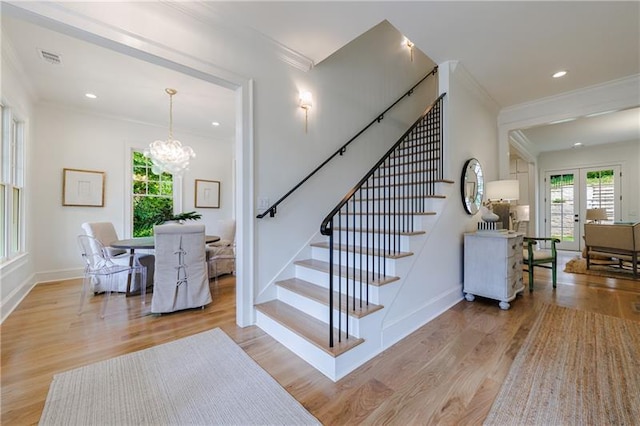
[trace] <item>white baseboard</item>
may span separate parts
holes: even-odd
[[[417,310],[398,320],[390,324],[384,324],[382,332],[382,345],[385,350],[429,322],[462,300],[462,285],[459,285],[446,292]]]
[[[5,299],[4,296],[0,308],[0,325],[9,316],[37,283],[35,278],[35,274],[32,274],[9,294]]]
[[[84,272],[82,268],[75,268],[62,270],[36,273],[32,274],[11,292],[7,297],[3,297],[0,306],[0,325],[9,316],[36,285],[83,277]]]

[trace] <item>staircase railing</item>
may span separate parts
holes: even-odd
[[[393,281],[396,277],[386,277],[387,258],[401,257],[401,235],[414,232],[414,216],[426,213],[426,199],[435,196],[436,183],[443,180],[443,122],[442,107],[445,94],[441,94],[423,114],[326,217],[321,224],[321,234],[329,236],[329,346],[334,347],[334,318],[333,309],[337,308],[337,326],[338,342],[342,342],[342,336],[349,337],[349,310],[355,311],[364,304],[369,305],[369,285]],[[343,293],[347,297],[343,322]],[[337,303],[334,302],[334,289],[339,297]]]
[[[290,190],[273,204],[264,211],[256,216],[259,219],[264,218],[268,213],[270,217],[274,217],[277,212],[277,206],[281,203],[327,164],[334,158],[339,155],[341,156],[346,152],[346,148],[363,133],[376,123],[380,123],[384,118],[384,115],[389,111],[404,98],[412,95],[415,89],[430,76],[437,73],[438,68],[436,65],[432,70],[421,79],[399,98],[369,123],[361,130],[344,144],[340,148],[324,161]]]

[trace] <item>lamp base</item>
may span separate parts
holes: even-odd
[[[492,206],[494,213],[498,215],[499,219],[498,221],[501,225],[502,229],[510,229],[509,223],[510,205],[509,203],[494,203]]]
[[[478,231],[501,231],[503,230],[502,225],[500,222],[479,222],[477,223]]]

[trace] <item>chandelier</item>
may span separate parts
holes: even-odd
[[[157,140],[151,143],[148,149],[144,151],[144,155],[152,160],[152,172],[156,174],[160,174],[165,172],[174,175],[181,175],[188,167],[190,159],[195,157],[195,153],[190,146],[182,146],[180,141],[173,139],[172,124],[173,120],[172,115],[172,98],[178,92],[174,89],[168,88],[164,90],[170,96],[169,109],[169,136],[167,140]]]

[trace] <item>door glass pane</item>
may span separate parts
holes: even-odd
[[[563,241],[574,241],[575,237],[574,227],[575,225],[574,216],[575,212],[574,201],[574,174],[559,174],[550,176],[550,217],[551,223],[550,227],[551,237],[557,238]]]
[[[586,175],[586,209],[599,208],[605,208],[607,212],[607,221],[613,221],[615,217],[615,177],[613,168],[604,170],[588,171]]]

